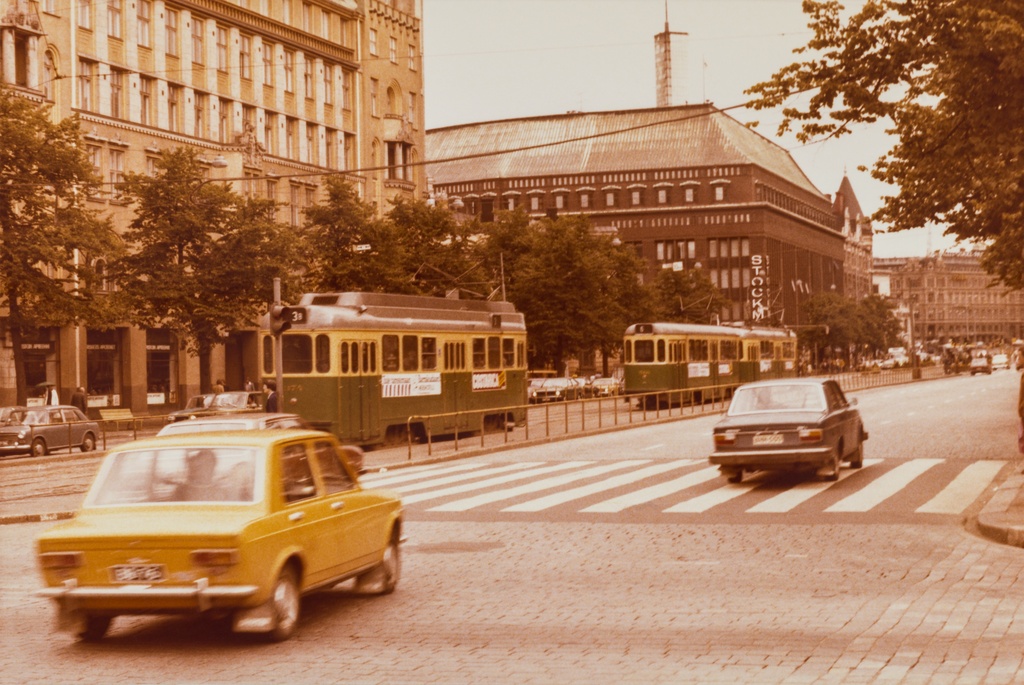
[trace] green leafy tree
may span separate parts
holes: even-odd
[[[500,211],[495,214],[495,221],[483,224],[475,223],[469,229],[480,238],[475,244],[475,254],[482,263],[482,267],[489,275],[489,283],[494,291],[506,293],[515,288],[519,280],[517,266],[521,259],[532,251],[539,224],[533,225],[530,218],[521,207],[513,211]]]
[[[897,142],[873,167],[873,176],[900,188],[897,195],[886,198],[876,217],[897,231],[937,223],[962,240],[988,242],[983,264],[1009,287],[1024,288],[1024,156],[1021,152],[1024,128],[1024,4],[1016,0],[866,0],[861,10],[845,18],[839,2],[805,0],[803,7],[815,36],[799,52],[807,57],[780,70],[769,81],[755,85],[750,91],[758,96],[756,108],[773,108],[787,103],[780,133],[795,127],[800,141],[847,133],[856,125],[887,121]],[[794,103],[789,96],[806,92]]]
[[[548,366],[560,371],[567,358],[597,349],[608,350],[619,346],[626,325],[631,322],[644,293],[638,284],[641,267],[640,260],[625,247],[615,245],[610,237],[593,233],[588,219],[582,217],[560,217],[554,221],[547,219],[531,224],[528,249],[514,260],[507,298],[524,314],[530,334],[530,364],[536,367]]]
[[[730,301],[714,286],[706,272],[701,270],[683,270],[661,269],[651,285],[654,308],[653,319],[670,322],[708,323],[716,323],[719,314]]]
[[[874,356],[898,344],[901,328],[900,323],[893,312],[893,304],[888,300],[878,295],[871,295],[857,301],[857,313],[860,320],[859,329],[861,333],[856,342]]]
[[[92,288],[97,279],[93,267],[97,260],[115,256],[120,245],[111,227],[86,207],[87,197],[100,191],[81,141],[78,120],[69,118],[52,124],[48,107],[18,96],[0,84],[0,264],[0,304],[7,309],[6,325],[13,347],[17,403],[23,404],[27,397],[26,380],[22,342],[43,327],[85,323],[99,326],[110,320],[111,312],[104,297],[97,297]]]
[[[413,246],[397,231],[393,222],[376,218],[373,207],[361,201],[354,188],[342,178],[333,176],[326,179],[327,198],[325,202],[306,209],[302,243],[302,250],[306,261],[305,288],[318,292],[367,291],[416,294],[417,288],[407,268],[409,251]]]
[[[404,268],[420,294],[443,296],[454,289],[472,297],[483,298],[489,294],[487,275],[475,257],[471,231],[476,227],[474,223],[459,223],[448,207],[400,198],[395,199],[387,217],[405,247],[406,262]]]
[[[155,176],[129,173],[123,185],[124,198],[136,205],[136,216],[123,235],[131,250],[112,268],[131,321],[145,327],[163,326],[174,332],[200,361],[200,387],[205,391],[211,387],[210,352],[231,331],[252,325],[273,297],[273,278],[280,277],[286,282],[297,267],[295,240],[289,228],[274,221],[274,202],[242,197],[223,184],[204,181],[197,151],[188,147],[162,152],[157,161]]]

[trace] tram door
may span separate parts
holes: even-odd
[[[343,439],[356,440],[362,442],[375,440],[381,436],[381,378],[377,363],[377,343],[372,341],[341,342],[341,375],[339,379],[339,414],[340,432]]]

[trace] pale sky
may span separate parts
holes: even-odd
[[[599,111],[656,106],[654,36],[665,28],[665,0],[421,0],[423,8],[423,45],[425,116],[428,129],[458,124],[577,111]],[[678,102],[700,103],[706,100],[723,109],[749,100],[743,91],[797,58],[791,51],[811,38],[800,0],[667,0],[670,30],[688,33],[686,55],[680,55],[673,44],[675,70],[685,67],[686,94]],[[862,170],[889,147],[882,123],[858,129],[851,135],[806,146],[777,136],[778,113],[739,108],[728,113],[741,122],[760,122],[757,131],[788,149],[813,183],[825,194],[836,192],[845,171],[866,214],[879,209],[882,196],[895,192]],[[875,236],[875,257],[916,256],[954,244],[940,229],[922,230]],[[860,5],[862,0],[849,0],[846,5]]]

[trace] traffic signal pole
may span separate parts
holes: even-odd
[[[281,334],[280,329],[274,332],[274,363],[277,398],[278,411],[285,411],[285,397],[283,379],[283,354]],[[272,311],[281,306],[281,281],[279,277],[273,278],[273,293],[274,301],[272,307]]]

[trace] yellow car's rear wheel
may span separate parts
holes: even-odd
[[[269,601],[274,618],[274,623],[268,636],[273,641],[278,642],[286,640],[294,634],[298,623],[300,607],[300,596],[296,574],[292,567],[288,566],[284,568],[276,581]]]

